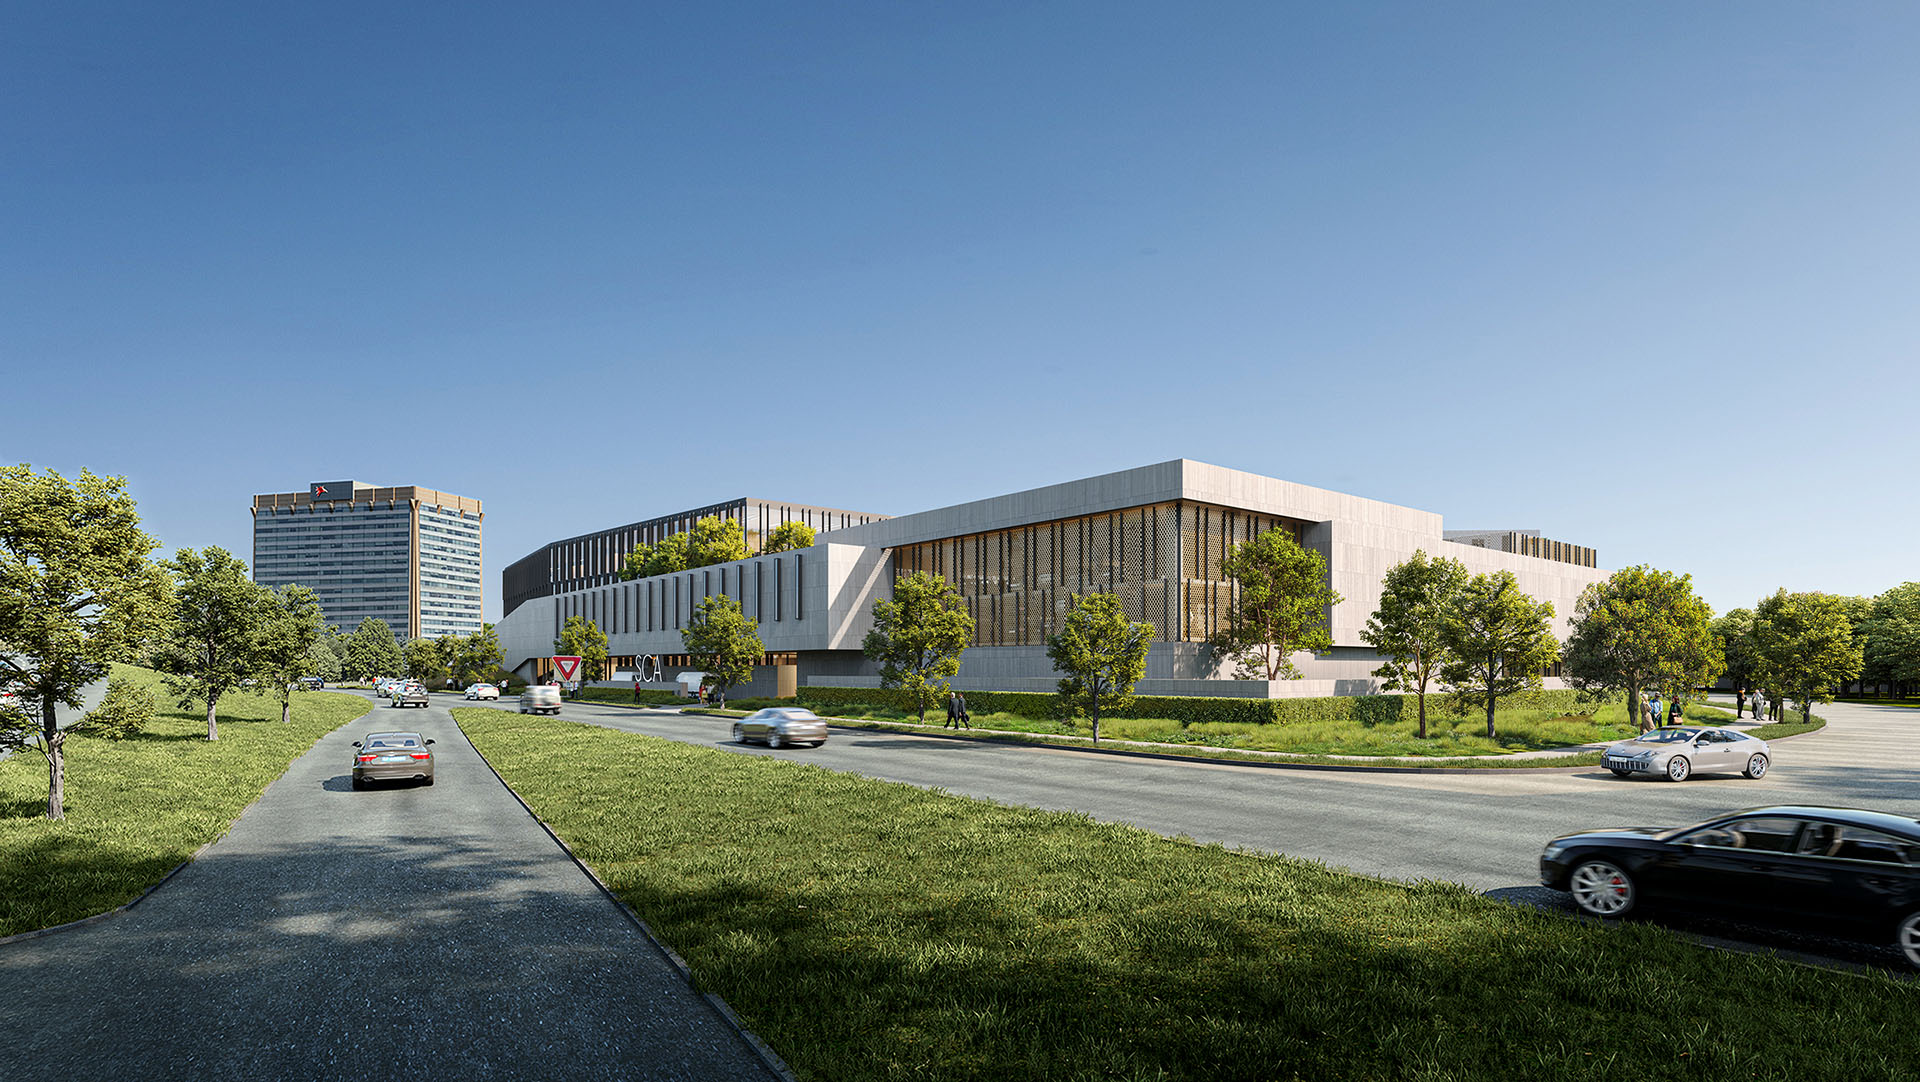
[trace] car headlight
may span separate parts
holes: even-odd
[[[1542,861],[1557,862],[1566,850],[1567,846],[1557,843],[1551,843],[1545,847],[1542,856]]]

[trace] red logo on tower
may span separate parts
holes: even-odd
[[[577,679],[580,669],[582,658],[578,656],[553,656],[552,660],[556,673],[562,681],[570,683]]]

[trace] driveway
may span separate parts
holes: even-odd
[[[376,709],[319,741],[208,851],[132,910],[89,926],[0,946],[0,1000],[13,1006],[7,1042],[0,1046],[0,1079],[237,1079],[366,1078],[771,1079],[775,1076],[706,1000],[689,988],[652,944],[547,835],[489,770],[443,709]],[[436,740],[437,785],[352,791],[349,781],[350,742],[382,728],[417,730]]]

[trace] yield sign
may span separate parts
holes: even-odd
[[[552,661],[561,681],[572,682],[576,679],[580,669],[582,658],[578,656],[553,656]]]

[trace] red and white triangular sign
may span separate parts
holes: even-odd
[[[562,681],[571,682],[575,680],[580,670],[582,658],[577,656],[553,656],[552,661],[559,677]]]

